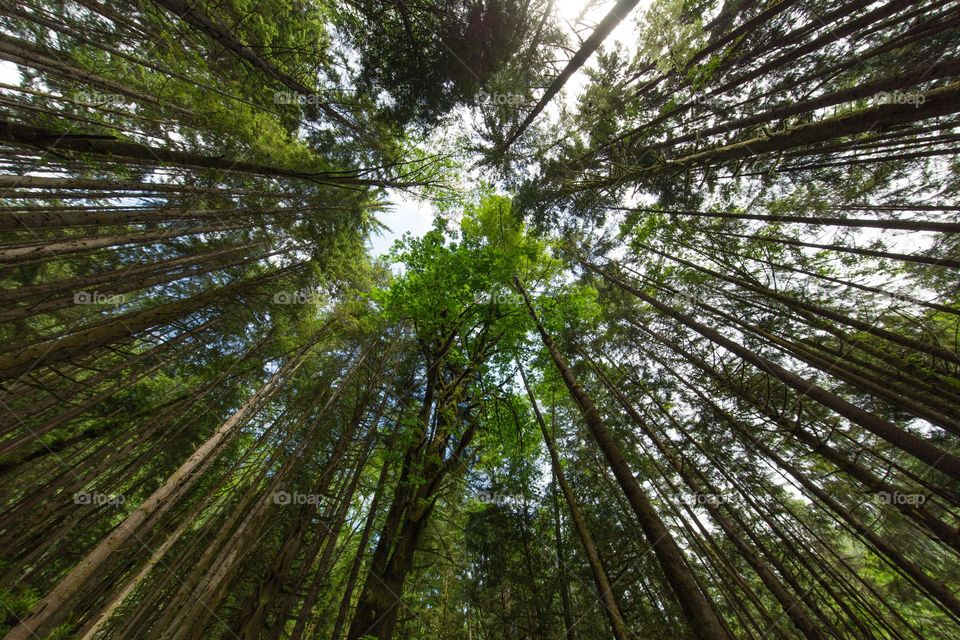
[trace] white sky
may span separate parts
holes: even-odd
[[[372,257],[376,257],[387,253],[392,246],[395,240],[400,238],[404,233],[409,232],[418,237],[424,235],[432,226],[434,215],[433,209],[429,203],[415,200],[401,192],[392,192],[388,200],[392,205],[391,209],[377,216],[380,221],[390,229],[369,238],[368,243]]]
[[[15,63],[7,61],[0,61],[0,83],[17,86],[21,84],[22,77]]]

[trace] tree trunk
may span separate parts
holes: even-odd
[[[28,640],[37,636],[43,637],[66,618],[74,601],[97,572],[111,557],[115,551],[125,545],[145,521],[167,510],[173,504],[170,499],[182,494],[198,480],[197,469],[219,454],[224,444],[240,427],[246,423],[287,377],[299,368],[310,349],[320,336],[318,335],[277,370],[269,380],[209,438],[156,490],[104,539],[52,590],[34,608],[32,613],[7,634],[4,640]]]
[[[608,273],[584,262],[586,268],[599,274],[612,283],[637,297],[763,371],[772,375],[788,386],[831,409],[837,413],[953,478],[960,480],[960,459],[946,452],[927,441],[904,430],[892,423],[862,409],[772,362],[673,308],[662,303]]]
[[[598,412],[539,320],[528,296],[518,278],[514,277],[514,285],[523,297],[530,315],[556,367],[581,412],[611,469],[630,503],[691,628],[698,637],[707,640],[730,640],[712,607],[700,589],[675,540],[653,507],[607,429]]]
[[[631,636],[625,624],[610,583],[585,519],[579,507],[575,494],[565,478],[555,443],[545,424],[534,395],[522,367],[518,362],[518,370],[530,401],[534,414],[550,456],[553,473],[566,501],[570,515],[582,544],[593,574],[602,606],[603,605],[614,636],[618,640],[630,640]]]

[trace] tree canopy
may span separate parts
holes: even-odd
[[[555,0],[349,0],[28,0],[0,8],[0,632],[4,640],[299,640],[675,638],[679,640],[923,640],[960,637],[960,132],[960,7],[956,2],[827,0],[630,0],[572,3]],[[412,200],[435,215],[427,233],[392,234],[385,214]],[[397,236],[391,250],[375,256],[369,241],[380,233]]]

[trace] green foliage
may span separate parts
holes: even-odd
[[[637,637],[691,639],[679,587],[662,568],[609,461],[622,458],[698,584],[684,595],[710,603],[735,637],[799,637],[793,616],[801,612],[836,638],[956,637],[957,474],[939,465],[959,457],[957,327],[956,120],[950,113],[959,37],[949,8],[927,5],[658,0],[648,7],[626,46],[601,48],[567,87],[577,100],[555,99],[521,141],[504,144],[590,31],[602,5],[566,26],[547,0],[488,0],[403,2],[279,0],[190,3],[196,15],[221,26],[236,47],[156,3],[30,1],[3,12],[4,50],[24,76],[23,86],[3,89],[4,121],[47,130],[17,141],[6,123],[0,282],[4,422],[0,428],[3,633],[40,607],[45,596],[191,459],[198,465],[115,547],[38,637],[74,638],[122,593],[97,637],[263,638],[277,636],[377,638],[350,625],[371,610],[399,638],[566,639],[568,612],[580,638],[609,637],[609,626],[570,506],[556,486],[542,434],[549,433],[627,624]],[[387,257],[373,261],[365,245],[387,203],[401,188],[439,212],[429,233],[401,238]],[[878,82],[918,94],[947,93],[932,109],[884,107],[860,88]],[[597,412],[572,395],[530,314],[531,307]],[[82,290],[122,295],[117,305],[87,305],[73,296]],[[122,505],[79,504],[80,491],[125,498]],[[891,486],[924,504],[891,504],[875,498]],[[517,370],[524,371],[547,425],[542,432]],[[91,90],[119,92],[103,105],[77,98]],[[599,450],[597,419],[607,428],[614,449]],[[23,186],[41,175],[65,180],[61,186]],[[718,495],[714,503],[684,501],[684,493]],[[771,580],[799,602],[786,607]],[[298,98],[280,75],[307,87]]]

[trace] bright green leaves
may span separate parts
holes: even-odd
[[[415,238],[409,234],[399,241],[390,257],[404,265],[405,271],[403,277],[396,279],[388,289],[373,292],[374,299],[383,304],[385,312],[395,319],[407,319],[430,325],[434,319],[441,317],[455,317],[469,302],[469,273],[463,262],[463,253],[447,246],[444,231],[445,223],[438,218],[433,229],[421,238]]]
[[[461,221],[461,229],[464,244],[478,249],[484,253],[486,273],[492,284],[509,287],[513,275],[530,273],[549,266],[544,242],[526,233],[525,225],[513,211],[511,199],[482,191],[478,202],[467,206]]]
[[[583,283],[572,283],[536,297],[537,310],[541,320],[549,332],[556,335],[567,335],[574,340],[579,341],[592,334],[599,328],[603,310],[598,301],[598,292],[594,287]],[[539,345],[539,337],[532,344]]]
[[[386,289],[375,292],[373,297],[393,319],[412,321],[425,336],[447,336],[450,329],[476,331],[493,329],[495,333],[518,334],[518,323],[509,324],[508,318],[522,316],[521,302],[510,285],[514,273],[535,273],[552,262],[546,256],[543,242],[526,234],[524,227],[512,214],[510,199],[488,193],[464,210],[459,232],[450,229],[450,223],[438,217],[433,230],[421,238],[406,237],[395,246],[392,258],[403,265],[404,273]]]

